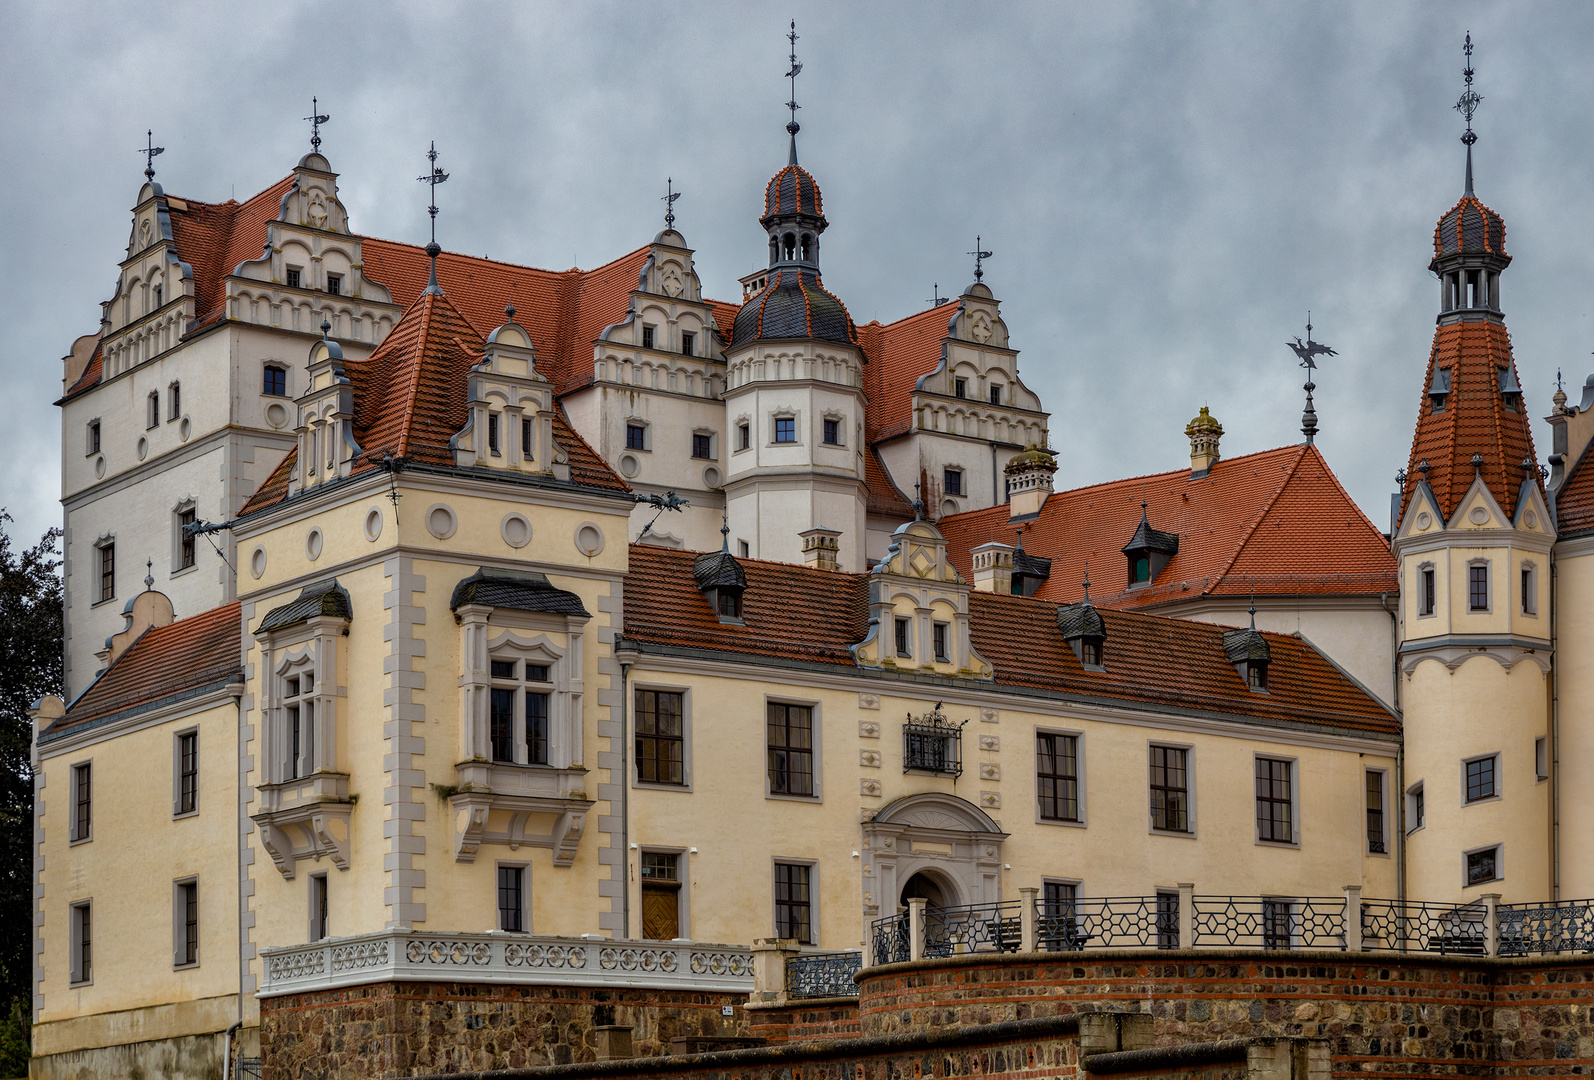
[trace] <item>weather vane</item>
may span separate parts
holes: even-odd
[[[982,281],[983,275],[983,260],[994,256],[992,251],[983,249],[982,239],[977,233],[976,249],[965,254],[973,255],[976,259],[975,277],[977,282]]]
[[[1287,343],[1308,373],[1304,388],[1306,392],[1306,405],[1302,418],[1302,431],[1309,446],[1313,444],[1317,427],[1317,423],[1312,394],[1316,387],[1312,373],[1318,367],[1314,359],[1320,356],[1336,356],[1336,351],[1327,345],[1313,341],[1311,334],[1312,328],[1310,312],[1308,312],[1305,342],[1298,336],[1292,341]]]
[[[674,202],[679,199],[682,193],[673,191],[673,178],[667,178],[667,195],[660,198],[668,204],[665,220],[668,231],[673,229],[675,217],[673,211]]]
[[[155,174],[153,167],[153,158],[163,153],[165,148],[154,146],[152,139],[152,128],[147,133],[147,146],[138,151],[146,156],[146,164],[145,175],[148,180],[153,181]]]
[[[431,221],[431,239],[425,249],[430,259],[430,278],[426,293],[440,295],[441,291],[437,283],[436,274],[436,258],[442,251],[435,238],[435,225],[438,212],[435,196],[436,186],[449,179],[449,174],[435,165],[438,157],[434,140],[431,144],[427,157],[431,165],[431,170],[427,175],[417,178],[419,182],[430,184],[430,202],[428,210]]]
[[[1469,196],[1473,195],[1472,161],[1472,146],[1478,139],[1472,128],[1472,119],[1483,98],[1473,90],[1474,71],[1471,60],[1473,48],[1469,32],[1466,36],[1464,50],[1466,58],[1464,70],[1464,92],[1453,107],[1462,114],[1466,122],[1466,130],[1460,140],[1467,146],[1466,178],[1465,195]]]
[[[312,123],[312,137],[311,142],[313,152],[318,153],[321,142],[319,135],[319,126],[330,121],[330,114],[320,114],[318,106],[318,99],[313,96],[312,101],[312,114],[302,119]]]
[[[949,298],[940,296],[938,289],[938,282],[933,284],[931,302],[934,307],[939,307],[949,302]]]
[[[795,53],[795,42],[800,38],[795,32],[795,23],[793,19],[788,36],[791,49],[789,57],[790,66],[787,78],[790,80],[790,99],[786,105],[792,113],[787,129],[790,134],[794,136],[800,129],[795,117],[797,111],[800,107],[795,99],[795,79],[801,71],[803,66],[797,59]]]

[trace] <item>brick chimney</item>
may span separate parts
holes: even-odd
[[[1191,479],[1205,477],[1220,459],[1219,445],[1223,430],[1221,424],[1211,416],[1207,406],[1202,406],[1198,415],[1187,425],[1185,432],[1191,443]]]
[[[1010,594],[1012,579],[1015,547],[998,542],[989,542],[975,547],[971,551],[973,574],[973,586],[974,590]]]
[[[1032,446],[1008,460],[1004,470],[1008,484],[1010,520],[1029,518],[1038,515],[1047,498],[1052,492],[1052,478],[1057,470],[1055,454],[1048,449]]]
[[[799,535],[803,541],[802,551],[805,565],[820,569],[834,571],[839,568],[839,541],[840,531],[821,527],[801,531]]]

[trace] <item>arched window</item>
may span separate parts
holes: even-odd
[[[811,261],[811,255],[813,239],[811,235],[806,233],[802,235],[801,246],[801,260],[805,262]]]
[[[782,239],[784,250],[784,256],[787,261],[794,259],[796,251],[796,239],[795,234],[789,233],[785,233]]]
[[[168,396],[168,421],[173,421],[178,419],[181,413],[181,398],[180,383],[174,381],[169,385]]]
[[[163,287],[159,282],[153,286],[153,308],[158,309],[163,306]]]

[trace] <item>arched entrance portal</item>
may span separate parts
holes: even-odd
[[[1002,842],[1008,837],[985,812],[968,801],[943,793],[924,793],[895,800],[862,825],[863,914],[866,923],[905,908],[908,898],[923,897],[933,906],[955,906],[992,902],[1001,899]]]

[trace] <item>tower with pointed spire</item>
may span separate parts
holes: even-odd
[[[1409,888],[1413,894],[1466,901],[1494,892],[1508,900],[1550,893],[1547,785],[1539,783],[1535,741],[1546,736],[1547,683],[1553,659],[1549,614],[1549,555],[1555,536],[1541,484],[1525,405],[1500,304],[1499,277],[1508,264],[1503,220],[1478,199],[1473,186],[1471,119],[1480,98],[1473,89],[1470,34],[1466,46],[1465,92],[1457,106],[1467,120],[1464,196],[1438,222],[1430,266],[1442,283],[1440,305],[1408,466],[1402,474],[1392,542],[1401,572],[1399,678],[1406,733],[1405,787]]]

